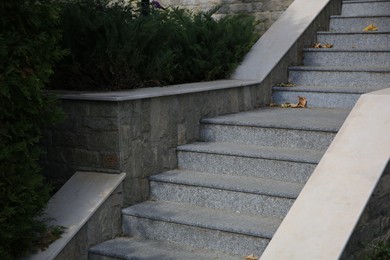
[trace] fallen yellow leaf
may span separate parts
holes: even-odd
[[[332,48],[333,46],[333,44],[325,43],[327,44],[315,43],[316,44],[312,45],[312,48]]]
[[[258,257],[253,254],[247,256],[246,255],[245,260],[258,260]]]
[[[291,105],[292,108],[306,108],[307,106],[307,101],[306,97],[302,97],[298,96],[299,102],[296,104]]]
[[[294,104],[288,103],[283,103],[279,105],[275,103],[271,103],[267,106],[272,107],[289,108],[306,108],[307,106],[307,101],[306,97],[302,97],[298,96],[298,103]]]
[[[377,31],[378,30],[378,26],[377,28],[374,24],[371,24],[369,25],[362,30],[365,31]]]
[[[286,82],[284,82],[276,84],[277,86],[282,87],[292,87],[295,85],[290,81]]]

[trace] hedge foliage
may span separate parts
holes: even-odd
[[[0,7],[0,259],[14,259],[19,257],[35,246],[41,234],[45,229],[45,224],[37,219],[43,211],[49,198],[48,187],[44,184],[37,161],[39,157],[40,151],[36,144],[40,141],[42,126],[55,121],[59,118],[59,114],[52,98],[45,97],[42,91],[50,76],[53,72],[52,67],[64,53],[57,45],[61,35],[58,29],[59,9],[55,3],[50,0],[0,0]]]
[[[71,89],[125,89],[220,79],[228,77],[250,48],[258,36],[254,31],[254,18],[246,15],[229,16],[215,21],[212,16],[217,9],[204,13],[193,13],[187,10],[175,8],[169,8],[162,10],[150,9],[150,14],[146,16],[141,15],[139,9],[135,8],[135,4],[125,5],[119,1],[115,4],[108,5],[105,0],[71,0],[64,3],[61,26],[64,33],[63,42],[63,47],[70,50],[71,55],[56,68],[56,79],[52,88]]]

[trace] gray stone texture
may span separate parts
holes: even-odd
[[[331,67],[333,68],[323,67],[308,67],[304,66],[302,67],[290,67],[289,76],[290,81],[297,85],[316,86],[325,86],[348,87],[360,87],[373,88],[374,91],[378,88],[387,88],[390,81],[390,68],[369,68],[363,69],[359,68]]]
[[[235,256],[223,254],[221,252],[205,251],[207,250],[196,249],[177,244],[164,241],[151,240],[136,238],[128,238],[120,237],[106,242],[96,246],[92,247],[89,253],[89,260],[105,260],[126,259],[130,260],[135,259],[151,260],[181,260],[185,259],[192,260],[208,260],[212,259],[219,260],[217,259],[234,260],[242,260],[242,256]]]
[[[346,51],[336,50],[332,48],[330,49],[306,49],[304,52],[304,62],[305,66],[325,66],[336,67],[340,66],[347,67],[362,67],[366,66],[377,67],[390,67],[390,52],[382,51],[367,51],[361,50],[357,51],[351,50]]]
[[[300,184],[279,182],[266,179],[242,177],[198,172],[182,171],[173,171],[154,176],[151,180],[151,199],[159,201],[170,201],[217,209],[223,209],[251,215],[273,216],[281,218],[286,214],[292,205],[294,200],[298,195],[302,187]]]
[[[217,210],[176,203],[156,202],[146,202],[124,209],[123,212],[123,230],[126,235],[146,238],[151,239],[165,240],[182,244],[197,248],[201,248],[220,251],[225,253],[232,254],[241,255],[245,252],[251,253],[256,252],[257,254],[262,251],[270,238],[280,224],[280,219],[255,217],[221,210]]]
[[[312,87],[295,87],[287,89],[275,88],[273,94],[273,102],[277,104],[289,103],[294,104],[298,102],[298,96],[306,97],[307,101],[307,106],[310,108],[335,108],[352,109],[357,101],[361,94],[362,93],[357,93],[356,88],[346,88]],[[365,90],[365,92],[369,92],[369,90]]]
[[[378,32],[386,32],[390,31],[390,14],[389,16],[373,17],[359,17],[337,16],[333,16],[330,21],[330,30],[340,32],[362,32],[365,27],[371,24],[373,24],[378,27]]]
[[[253,15],[258,22],[257,29],[262,35],[280,16],[294,0],[214,0],[210,1],[200,0],[161,0],[162,5],[165,6],[178,7],[192,10],[197,12],[202,11],[207,11],[219,5],[220,7],[214,16],[218,19],[227,15],[230,15],[243,13]]]
[[[381,32],[364,32],[362,31],[358,33],[349,33],[327,32],[318,32],[317,38],[317,42],[324,44],[326,43],[333,44],[333,48],[350,50],[353,49],[380,50],[388,50],[390,39],[390,34]]]
[[[202,117],[209,117],[253,109],[266,104],[269,100],[269,89],[262,84],[251,84],[245,86],[209,91],[160,97],[118,101],[101,101],[62,99],[61,105],[66,115],[66,120],[55,127],[45,131],[44,148],[47,153],[42,158],[42,164],[45,174],[50,178],[60,180],[67,180],[76,170],[82,170],[113,173],[126,172],[127,176],[124,185],[125,206],[146,200],[149,195],[149,186],[148,177],[163,171],[173,169],[177,166],[176,147],[199,139],[199,122]]]
[[[390,15],[390,1],[344,1],[343,4],[342,9],[342,13],[340,13],[344,16],[371,16]]]
[[[308,163],[266,159],[249,157],[228,155],[212,153],[187,152],[181,151],[178,153],[179,169],[191,170],[243,176],[266,178],[283,181],[305,183],[310,176],[316,166],[316,163]]]

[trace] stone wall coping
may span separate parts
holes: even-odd
[[[231,78],[234,79],[257,80],[262,82],[288,52],[290,49],[297,41],[330,1],[331,0],[295,0],[279,18],[263,35],[252,48],[246,56],[241,64],[234,73]]]
[[[339,259],[352,233],[389,161],[390,155],[390,88],[373,92],[361,96],[310,178],[296,201],[274,236],[261,258],[265,260],[272,259],[285,260],[312,259],[323,260]]]
[[[216,80],[218,81],[200,82],[194,83],[180,84],[163,87],[154,87],[129,90],[115,91],[102,91],[98,92],[84,91],[53,91],[51,92],[57,94],[60,99],[62,99],[104,101],[124,101],[150,98],[185,94],[209,91],[247,86],[258,84],[258,81],[238,80]]]
[[[29,260],[39,260],[44,259],[49,260],[54,259],[83,226],[93,215],[96,211],[120,184],[125,179],[126,173],[116,174],[110,174],[90,172],[76,172],[49,201],[44,217],[55,218],[49,225],[59,225],[67,228],[61,238],[53,242],[46,251],[41,251],[27,258]]]

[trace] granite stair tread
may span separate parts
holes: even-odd
[[[367,15],[353,16],[349,16],[335,15],[330,17],[330,31],[337,32],[362,32],[367,25],[373,24],[378,28],[377,32],[390,31],[390,15],[386,16],[386,15],[371,16]]]
[[[358,49],[381,50],[388,50],[389,46],[390,32],[343,32],[325,31],[317,32],[317,42],[333,44],[333,48],[342,49]]]
[[[390,67],[355,67],[349,66],[351,67],[342,66],[338,67],[322,66],[293,66],[288,68],[291,71],[314,71],[345,72],[377,72],[382,73],[380,72],[386,73],[390,73]]]
[[[367,87],[355,86],[349,87],[343,86],[345,87],[331,86],[313,86],[299,85],[301,86],[296,85],[298,86],[288,87],[284,87],[274,86],[273,89],[275,91],[296,92],[304,92],[325,93],[334,93],[355,94],[362,94],[377,90],[384,89],[381,87]]]
[[[270,239],[280,224],[282,219],[274,218],[269,218],[258,216],[247,215],[225,210],[219,210],[172,202],[161,202],[147,201],[142,203],[123,209],[121,213],[125,216],[130,216],[155,220],[178,224],[192,226],[214,230],[246,235]]]
[[[248,177],[242,176],[236,176],[224,174],[219,174],[185,170],[173,170],[149,177],[149,180],[157,182],[164,182],[210,188],[233,191],[263,195],[275,196],[276,197],[290,198],[294,199],[297,198],[304,185],[300,183],[286,182],[263,178]]]
[[[330,109],[326,108],[304,109],[294,109],[272,108],[266,108],[268,107],[260,109],[212,118],[202,119],[200,123],[207,124],[215,124],[236,125],[260,127],[270,128],[291,129],[329,132],[337,132],[348,115],[350,111],[346,109]]]
[[[379,53],[388,52],[390,51],[390,47],[389,45],[388,49],[376,49],[372,50],[368,49],[361,48],[363,49],[351,49],[333,48],[304,48],[303,51],[306,52],[337,52],[356,53],[361,53],[365,52],[374,53]]]
[[[160,241],[156,240],[137,238],[120,237],[113,239],[94,246],[89,249],[89,254],[112,257],[113,259],[136,260],[180,260],[184,259],[201,260],[219,259],[234,260],[242,259],[242,256],[229,255],[214,251],[197,249],[182,245],[165,241]]]
[[[212,154],[235,156],[255,158],[271,160],[287,161],[292,162],[298,162],[311,163],[315,164],[319,162],[325,151],[320,151],[307,149],[293,148],[271,147],[266,146],[250,145],[237,144],[233,143],[203,142],[198,142],[186,145],[180,146],[176,150],[183,152],[190,152]]]

